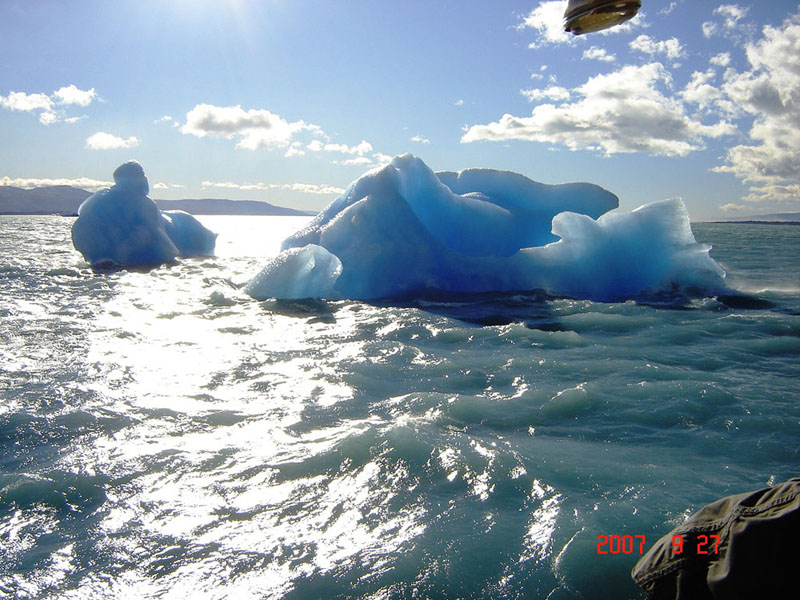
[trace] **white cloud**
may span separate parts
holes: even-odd
[[[346,166],[364,166],[373,164],[373,161],[369,158],[361,156],[339,161],[334,161],[334,163],[339,165]]]
[[[324,145],[322,149],[328,152],[336,152],[354,155],[363,156],[373,150],[373,146],[364,140],[355,146],[349,146],[345,144],[335,144],[329,143]]]
[[[0,96],[0,106],[11,110],[28,112],[36,110],[52,111],[53,107],[53,102],[47,94],[38,93],[28,94],[24,92],[15,92],[11,91],[8,96]]]
[[[374,161],[379,165],[387,164],[391,162],[393,158],[391,155],[384,154],[379,152],[374,152],[373,157]]]
[[[269,189],[277,189],[301,192],[306,193],[324,195],[341,195],[345,190],[339,187],[330,185],[320,184],[290,183],[292,184],[271,184]]]
[[[79,122],[88,118],[85,114],[81,116],[77,117],[72,117],[64,119],[64,122],[69,124],[73,124]]]
[[[800,182],[800,67],[797,58],[800,54],[800,13],[786,20],[781,27],[764,26],[762,39],[745,47],[751,70],[740,73],[729,70],[723,89],[730,101],[755,118],[748,133],[750,144],[740,144],[729,149],[726,156],[727,164],[716,168],[715,171],[732,173],[740,180],[774,185]]]
[[[299,156],[304,156],[306,153],[301,142],[296,141],[291,143],[284,156],[287,158]]]
[[[722,90],[730,104],[752,119],[747,142],[729,148],[726,154],[726,162],[712,170],[732,174],[742,181],[755,184],[742,200],[754,203],[793,203],[800,207],[800,63],[796,60],[800,53],[800,12],[786,19],[780,27],[764,26],[762,38],[745,46],[750,69],[740,73],[728,68]]]
[[[716,74],[712,69],[705,72],[694,72],[689,83],[679,94],[686,102],[696,104],[702,109],[706,109],[713,103],[721,98],[722,94],[719,88],[713,84]]]
[[[218,106],[207,104],[198,104],[186,114],[186,122],[181,128],[181,132],[201,138],[208,137],[216,137],[228,139],[239,138],[235,148],[254,150],[261,148],[284,147],[289,145],[294,135],[303,131],[309,131],[316,135],[324,135],[318,126],[301,121],[289,122],[268,110],[260,109],[244,110],[240,105],[232,106]]]
[[[676,8],[677,7],[677,3],[676,1],[672,1],[668,6],[660,10],[659,13],[661,15],[668,15],[672,13]]]
[[[739,22],[749,13],[749,7],[743,7],[733,4],[721,5],[715,9],[713,14],[721,18],[721,22],[707,21],[702,24],[702,30],[703,34],[707,39],[719,33],[736,38],[739,38],[743,28],[750,33],[751,27]]]
[[[743,201],[758,203],[800,203],[800,184],[792,184],[780,185],[774,184],[750,188],[750,193],[742,198]]]
[[[44,125],[50,125],[58,121],[58,116],[56,112],[45,111],[40,114],[39,119],[40,123]]]
[[[365,140],[351,146],[343,143],[332,143],[319,126],[301,120],[289,122],[276,114],[264,109],[255,109],[245,110],[240,105],[232,106],[218,106],[207,104],[198,104],[186,114],[186,122],[181,127],[181,132],[201,138],[210,137],[229,139],[237,139],[236,148],[251,150],[262,148],[285,148],[284,157],[289,158],[303,156],[308,152],[320,152],[344,154],[359,158],[363,158],[374,151],[373,146]],[[359,160],[341,161],[337,164],[370,164],[371,160]],[[310,141],[295,138],[303,131],[317,137]],[[171,117],[166,115],[158,121],[170,122]]]
[[[72,186],[90,191],[94,191],[112,186],[113,182],[97,180],[85,177],[75,178],[12,178],[5,176],[0,179],[0,185],[5,186],[11,186],[29,189],[41,187],[65,185],[66,186]]]
[[[328,143],[323,145],[320,149],[329,152],[334,152],[350,154],[356,154],[355,148],[351,150],[351,148],[345,144],[335,143]]]
[[[430,144],[430,140],[420,135],[416,135],[411,138],[410,137],[410,141],[417,143],[426,144]]]
[[[135,137],[122,138],[106,132],[97,132],[86,139],[86,148],[93,150],[109,150],[135,147],[139,145],[139,140]]]
[[[166,123],[171,125],[172,127],[176,128],[180,127],[180,123],[179,123],[170,115],[164,115],[158,119],[154,121],[154,124]]]
[[[558,86],[550,86],[544,89],[536,89],[520,90],[520,92],[529,102],[533,102],[545,99],[556,101],[563,100],[568,100],[570,97],[570,92],[565,88]]]
[[[88,106],[97,96],[95,89],[83,90],[77,88],[73,83],[68,86],[65,86],[55,91],[53,95],[56,100],[59,104],[75,104],[84,107]]]
[[[325,143],[319,140],[313,140],[305,146],[305,149],[312,152],[323,152],[343,154],[353,156],[353,158],[347,159],[333,160],[331,163],[344,166],[361,166],[370,165],[381,162],[381,157],[386,156],[378,152],[375,152],[373,146],[364,139],[358,144],[349,147],[347,144]],[[430,143],[420,136],[415,136],[410,140],[420,143]],[[366,155],[372,154],[371,158]]]
[[[568,42],[572,36],[563,30],[563,17],[567,4],[567,0],[551,0],[542,2],[525,17],[519,28],[533,28],[539,33],[539,40],[530,43],[529,47],[534,49],[547,44],[556,44]]]
[[[737,204],[733,203],[729,203],[724,205],[721,205],[718,207],[724,211],[737,211],[752,210],[752,208],[746,205]]]
[[[346,151],[351,154],[356,154],[360,156],[363,156],[368,153],[373,151],[373,148],[371,144],[364,140],[363,140],[358,144],[351,147]]]
[[[721,67],[728,67],[731,61],[730,53],[724,52],[726,53],[721,53],[714,56],[710,59],[710,64]]]
[[[530,75],[530,79],[535,80],[542,80],[544,77],[544,72],[548,69],[548,65],[541,65],[539,71],[541,72],[537,73],[531,73]],[[551,74],[551,81],[553,77]]]
[[[613,73],[595,76],[572,91],[583,99],[559,105],[541,104],[534,107],[530,117],[517,117],[506,113],[498,122],[471,126],[462,137],[462,143],[484,140],[527,140],[563,145],[572,150],[600,150],[609,155],[617,153],[646,152],[658,155],[682,156],[704,147],[704,138],[730,135],[736,132],[734,127],[723,121],[710,125],[705,125],[689,117],[681,103],[670,94],[664,95],[658,87],[671,87],[671,77],[661,63],[652,63],[640,66],[627,66]]]
[[[613,54],[608,54],[606,50],[597,46],[593,46],[588,49],[584,51],[582,57],[588,60],[596,60],[606,62],[613,62],[617,57]]]
[[[667,40],[657,41],[645,34],[642,34],[629,43],[630,48],[650,55],[663,54],[668,58],[672,60],[678,60],[686,55],[686,51],[677,38],[673,37]]]
[[[73,84],[57,89],[52,95],[41,93],[10,92],[7,96],[0,96],[0,106],[9,110],[29,112],[36,111],[42,111],[39,115],[39,122],[45,125],[50,125],[57,122],[63,117],[63,113],[56,111],[56,105],[65,105],[76,104],[84,107],[89,105],[97,96],[94,88],[87,90],[81,90]],[[73,117],[65,120],[69,123],[73,123],[81,119]]]
[[[733,29],[737,26],[739,21],[746,16],[749,11],[749,7],[744,8],[737,5],[722,5],[714,10],[714,14],[723,17],[724,21],[724,27],[727,29]]]
[[[708,21],[703,23],[701,27],[704,37],[710,38],[717,33],[718,29],[718,24]]]
[[[455,101],[454,105],[458,107],[463,106],[464,102],[464,100],[463,99],[459,99]]]
[[[201,185],[205,188],[212,187],[228,189],[235,189],[249,191],[256,190],[260,191],[279,190],[284,190],[323,195],[338,195],[344,192],[343,188],[325,184],[289,183],[291,184],[265,184],[261,183],[251,184],[242,184],[231,182],[221,182],[203,181]]]
[[[349,146],[345,144],[324,143],[319,140],[314,140],[305,146],[307,149],[314,152],[321,152],[321,151],[338,153],[363,156],[373,151],[373,146],[368,142],[363,140],[358,144],[353,146]]]
[[[153,189],[158,190],[179,189],[183,189],[187,186],[180,184],[174,184],[170,183],[158,182],[151,186]]]
[[[270,186],[261,183],[253,184],[242,184],[231,182],[221,182],[203,181],[201,184],[203,188],[212,187],[227,189],[252,190],[267,190],[271,189]]]

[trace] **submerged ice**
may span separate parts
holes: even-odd
[[[484,169],[434,173],[420,159],[405,154],[357,179],[304,229],[283,241],[284,250],[247,284],[247,292],[258,299],[314,297],[364,299],[404,297],[437,292],[477,292],[543,289],[552,294],[614,302],[663,292],[709,296],[724,288],[724,271],[708,256],[709,246],[695,242],[686,208],[679,199],[650,203],[628,213],[609,212],[618,207],[618,197],[594,184],[544,185],[515,173]]]
[[[142,166],[137,161],[128,161],[114,171],[115,186],[100,191],[89,197],[78,209],[79,216],[72,228],[72,238],[74,246],[90,264],[111,263],[122,265],[157,264],[173,260],[177,257],[212,255],[214,250],[216,234],[207,229],[193,216],[182,211],[160,211],[154,201],[148,197],[149,185]]]

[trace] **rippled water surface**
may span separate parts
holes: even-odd
[[[305,218],[213,217],[202,220],[220,234],[217,258],[187,260],[147,272],[92,273],[72,247],[68,233],[73,219],[56,217],[0,217],[0,593],[19,598],[550,598],[640,598],[628,574],[639,554],[597,555],[597,535],[646,535],[646,549],[694,510],[724,494],[745,491],[798,475],[800,460],[800,226],[695,224],[697,240],[711,243],[732,284],[766,302],[731,306],[710,298],[679,307],[597,303],[526,294],[428,300],[400,308],[345,301],[255,302],[239,289]]]

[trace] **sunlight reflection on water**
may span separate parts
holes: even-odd
[[[142,472],[127,494],[114,494],[103,528],[111,538],[125,539],[132,526],[146,538],[163,537],[176,543],[169,580],[207,578],[209,571],[186,563],[201,547],[215,563],[227,554],[253,553],[274,558],[258,576],[250,572],[248,586],[262,593],[287,589],[294,579],[353,561],[382,561],[423,531],[422,509],[413,506],[386,511],[407,473],[372,460],[346,467],[355,457],[348,458],[337,474],[323,464],[336,465],[343,446],[357,445],[359,435],[375,440],[374,423],[354,421],[291,433],[309,402],[323,409],[352,398],[352,388],[339,380],[332,363],[361,360],[365,339],[319,346],[319,332],[313,328],[298,329],[296,317],[265,313],[257,303],[243,302],[234,285],[226,287],[225,276],[205,277],[199,291],[197,277],[173,276],[160,270],[121,281],[112,300],[103,305],[90,339],[88,361],[109,370],[98,391],[127,406],[126,412],[139,416],[136,425],[111,439],[97,442],[91,463]],[[242,220],[217,217],[206,223],[220,231],[217,264],[227,260],[262,259],[278,251],[280,241],[301,221],[242,224]],[[354,338],[357,320],[344,316],[327,327],[330,340]],[[135,554],[136,546],[124,548],[122,553]],[[368,449],[355,447],[355,455],[363,455]],[[265,236],[275,243],[263,245]]]

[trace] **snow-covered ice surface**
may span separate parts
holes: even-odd
[[[203,256],[213,255],[216,235],[205,227],[193,216],[182,211],[159,211],[155,203],[148,197],[149,185],[142,166],[137,161],[128,161],[116,169],[113,175],[115,185],[91,195],[79,208],[79,217],[72,227],[72,243],[90,264],[143,265],[153,265],[168,262],[178,257]]]
[[[303,230],[284,241],[285,253],[273,260],[249,284],[246,291],[258,299],[311,297],[363,299],[418,297],[445,292],[477,293],[495,291],[542,290],[554,295],[605,301],[671,296],[707,296],[725,290],[724,271],[708,256],[709,246],[695,241],[684,204],[677,199],[648,204],[630,213],[610,212],[618,206],[618,198],[609,192],[588,182],[547,186],[515,173],[484,169],[435,173],[419,159],[406,154],[356,180]],[[321,277],[319,262],[337,267],[327,268]],[[314,251],[298,253],[304,246]]]

